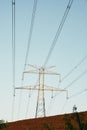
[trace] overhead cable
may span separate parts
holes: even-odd
[[[87,89],[85,89],[77,93],[70,96],[69,99],[73,98],[87,91]]]
[[[21,87],[23,85],[23,80],[24,80],[24,72],[26,68],[26,66],[28,61],[29,53],[30,52],[31,38],[32,38],[33,28],[34,28],[34,21],[35,21],[36,9],[37,9],[37,0],[34,0],[34,4],[33,4],[33,11],[32,11],[31,23],[30,22],[29,39],[28,39],[27,50],[26,50],[25,63],[24,63],[24,69],[23,68],[22,79],[21,79],[22,81],[21,81]],[[18,106],[18,117],[20,112],[20,107],[21,107],[21,98],[22,98],[22,94],[20,89],[19,106]],[[29,105],[27,105],[28,107]],[[29,103],[28,104],[29,104]],[[27,109],[28,109],[28,108]],[[27,110],[26,111],[27,111]]]
[[[15,88],[15,0],[12,0],[12,59],[13,73],[13,88]],[[15,93],[14,92],[14,94],[15,94]]]
[[[75,79],[64,88],[64,89],[69,88],[77,81],[82,78],[86,73],[87,75],[87,70],[86,70],[82,73]],[[54,95],[53,98],[61,94],[61,92],[59,93]],[[68,98],[67,97],[67,99],[68,99]]]
[[[13,96],[12,105],[12,114],[11,112],[12,120],[11,118],[12,122],[14,120],[14,116],[15,106],[15,96]]]
[[[58,39],[61,32],[66,19],[68,15],[68,14],[73,2],[73,0],[69,0],[68,4],[63,16],[60,24],[58,28],[55,36],[52,43],[47,56],[45,61],[44,66],[46,65],[51,55],[54,48],[56,44]]]
[[[12,64],[13,72],[12,70],[13,76],[13,96],[12,109],[12,121],[14,117],[14,113],[15,101],[15,0],[12,0]]]
[[[69,84],[64,88],[68,88],[71,87],[72,83],[73,84],[81,78],[87,73],[87,70],[86,70],[82,73],[75,79]]]
[[[27,47],[26,55],[25,60],[24,69],[23,73],[25,70],[26,66],[29,54],[31,41],[32,35],[34,24],[36,12],[37,6],[37,0],[34,0],[33,8],[31,22],[30,26],[29,37]]]
[[[26,109],[25,118],[27,118],[29,107],[30,103],[30,99],[31,95],[30,90],[28,96],[28,101]]]
[[[67,105],[68,99],[66,99],[64,104],[61,110],[61,114],[62,113],[66,105]]]
[[[75,65],[73,69],[68,72],[61,80],[61,82],[67,78],[73,71],[74,73],[74,69],[75,71],[78,67],[79,66],[87,59],[87,56],[84,57],[84,58],[80,60],[80,62],[76,65]]]
[[[32,35],[34,25],[36,12],[37,6],[37,0],[34,0],[33,10],[32,15],[30,29],[28,42],[26,55],[25,59],[24,72],[26,67],[26,66],[29,54],[30,47]],[[26,117],[26,116],[28,112],[30,101],[30,93],[29,96],[27,105],[25,117]],[[22,78],[23,80],[23,77]]]
[[[66,106],[68,100],[82,94],[87,91],[87,89],[85,89],[77,93],[72,95],[69,97],[67,98],[69,99],[65,101],[65,102],[63,107],[61,111],[62,112]]]

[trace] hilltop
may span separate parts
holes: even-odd
[[[64,128],[68,128],[73,127],[74,129],[74,127],[80,130],[80,127],[84,127],[84,129],[82,130],[87,130],[87,111],[83,112],[78,113],[78,112],[68,114],[60,115],[53,116],[40,118],[29,119],[25,120],[21,120],[13,122],[10,122],[6,125],[8,125],[9,130],[35,130],[33,129],[38,130],[67,130]],[[5,127],[4,129],[6,129]]]

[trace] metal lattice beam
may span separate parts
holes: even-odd
[[[39,76],[39,82],[37,85],[23,86],[14,88],[16,89],[31,90],[37,90],[38,92],[37,101],[36,112],[35,117],[37,118],[38,117],[42,117],[46,116],[45,104],[45,100],[44,93],[46,91],[63,91],[67,92],[67,90],[65,89],[57,88],[50,86],[44,84],[44,78],[45,74],[54,75],[59,75],[61,74],[54,72],[48,70],[52,68],[55,66],[47,67],[48,68],[43,67],[39,67],[31,65],[28,66],[35,68],[33,69],[35,70],[29,70],[24,72],[24,74],[27,73],[32,73],[40,75]]]

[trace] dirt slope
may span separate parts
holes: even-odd
[[[12,122],[8,123],[8,130],[65,130],[65,128],[67,120],[72,122],[70,123],[78,128],[79,128],[79,123],[75,114],[73,118],[72,114],[66,114],[64,115],[60,115],[48,117],[40,118],[32,119],[22,120],[14,122]],[[81,124],[83,123],[87,124],[87,111],[85,112],[83,112],[79,113],[79,118],[81,122]],[[7,128],[3,129],[4,130]]]

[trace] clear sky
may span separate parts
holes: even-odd
[[[46,114],[47,116],[60,114],[64,113],[68,113],[72,112],[72,109],[75,103],[79,111],[87,111],[87,102],[86,104],[87,96],[87,39],[87,0],[74,0],[71,8],[62,30],[51,56],[46,66],[57,66],[51,70],[61,74],[61,80],[72,70],[73,70],[67,78],[60,83],[60,88],[64,88],[70,86],[67,89],[69,94],[69,98],[70,99],[66,100],[66,93],[59,94],[58,92],[53,93],[54,98],[51,99],[51,92],[45,94],[46,98]],[[28,63],[33,65],[40,66],[44,64],[54,37],[58,28],[62,18],[65,10],[69,0],[38,0],[35,20],[34,25],[31,42],[30,50],[28,59]],[[12,119],[12,103],[13,99],[12,72],[12,4],[11,0],[0,0],[0,119],[11,121]],[[21,82],[22,74],[24,66],[28,40],[29,36],[29,33],[31,18],[33,4],[33,0],[16,0],[16,15],[15,13],[16,19],[16,87],[21,87]],[[21,100],[19,103],[20,95],[20,90],[16,90],[15,102],[14,119],[15,120],[29,118],[34,118],[35,114],[36,102],[36,92],[30,92],[31,98],[28,97],[29,91],[23,91],[22,94]],[[45,80],[46,84],[56,87],[59,85],[57,76],[46,76]],[[24,85],[31,85],[36,83],[37,77],[31,74],[25,76]],[[26,114],[27,105],[29,100],[30,100],[28,112]],[[19,107],[20,103],[20,111],[18,111]]]

